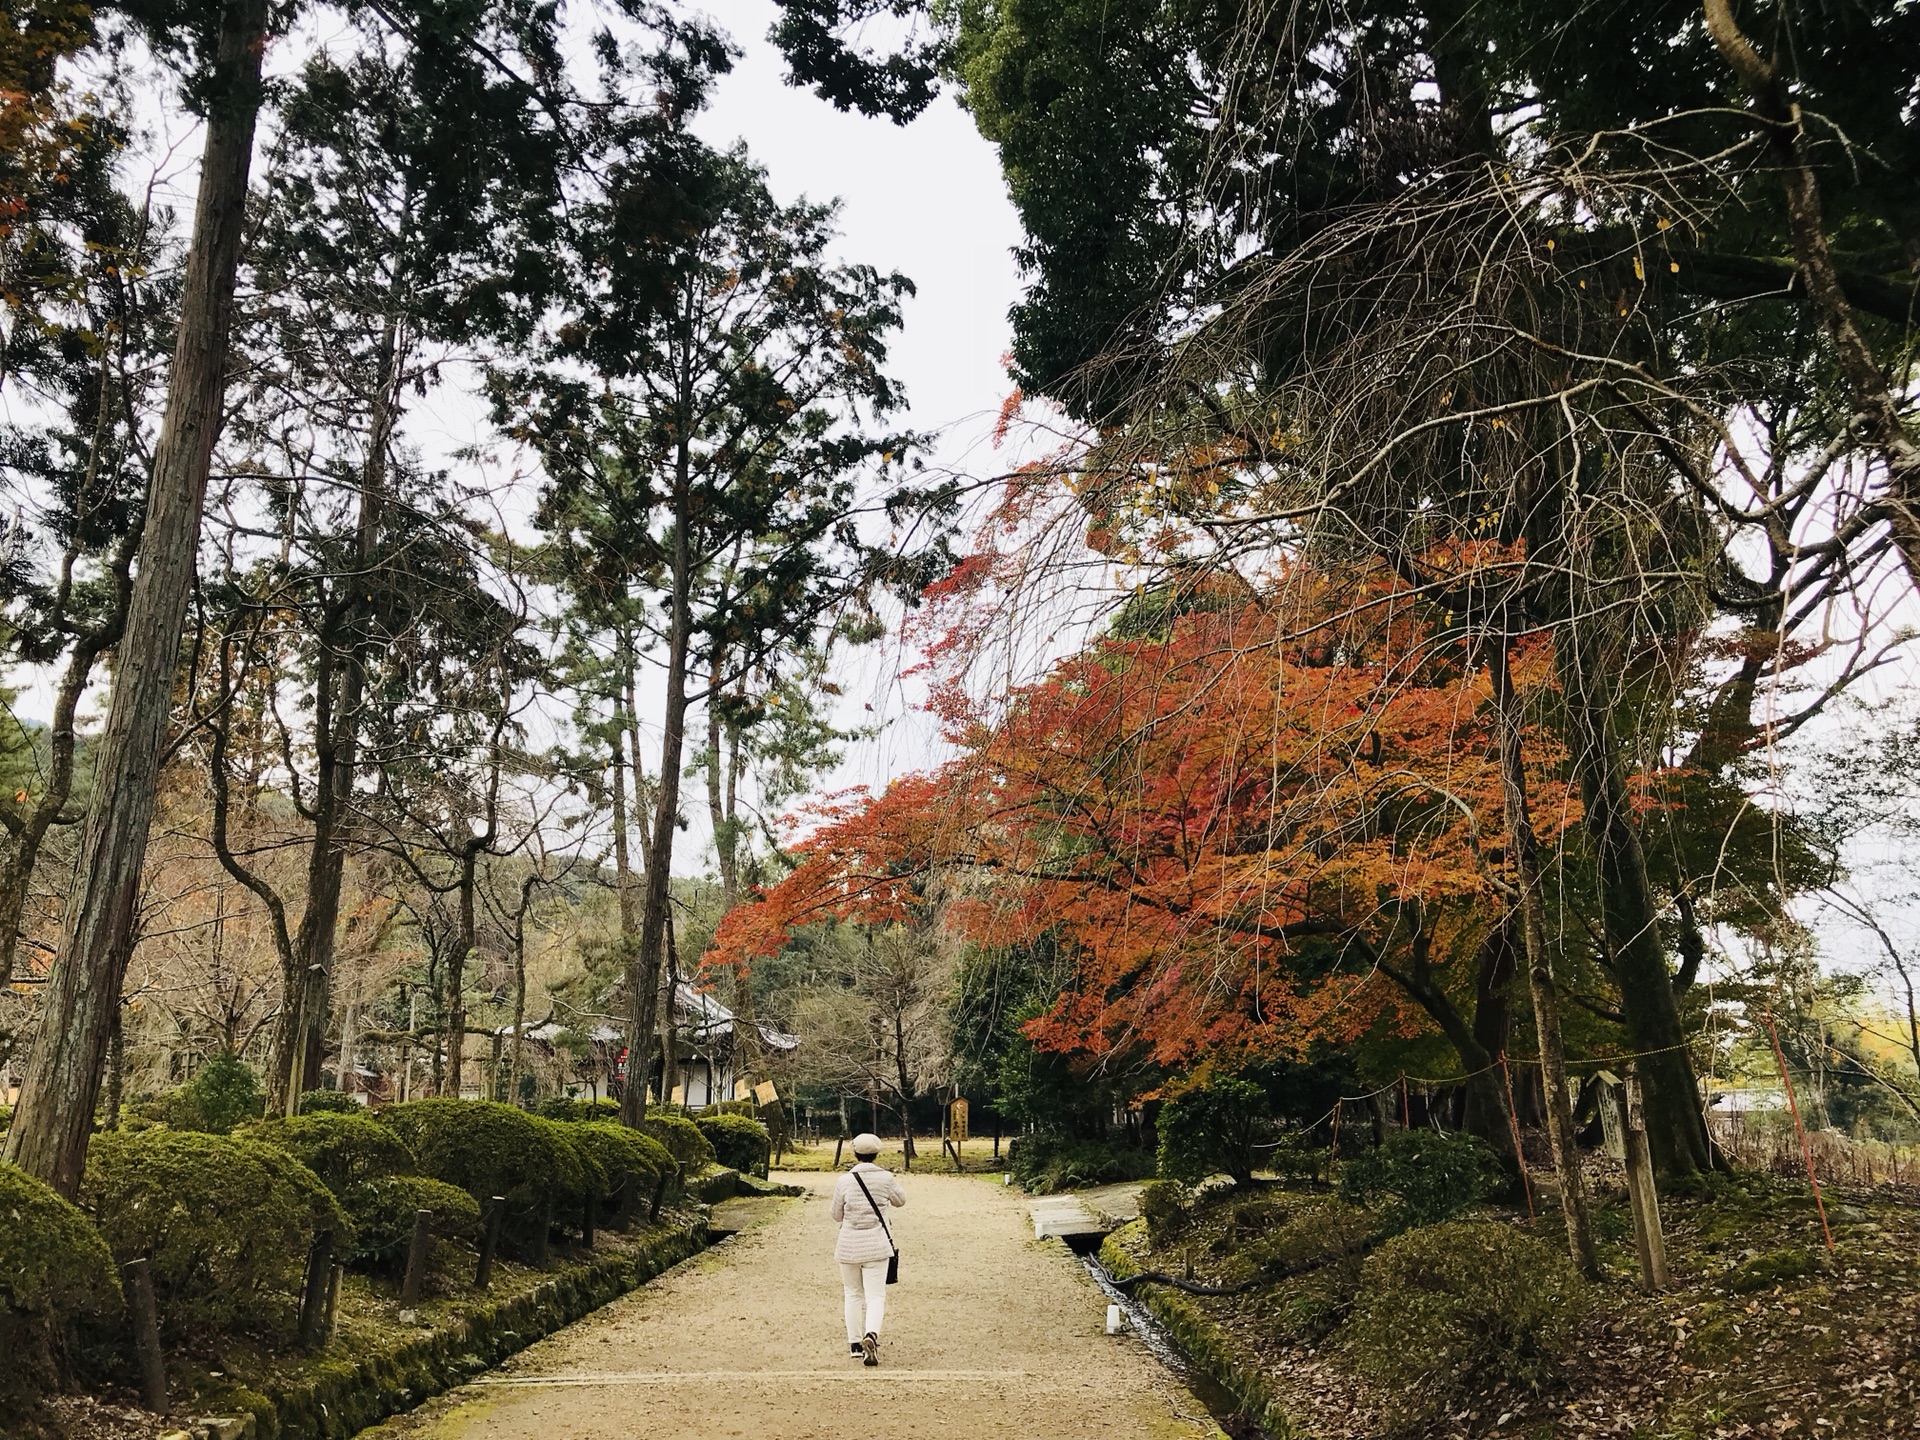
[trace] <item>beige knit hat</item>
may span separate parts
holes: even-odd
[[[851,1147],[855,1156],[870,1159],[878,1154],[882,1148],[880,1137],[870,1132],[864,1132],[853,1138]]]

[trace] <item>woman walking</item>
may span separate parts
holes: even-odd
[[[851,1356],[862,1358],[865,1366],[877,1366],[879,1338],[884,1316],[886,1287],[896,1252],[886,1211],[906,1205],[905,1195],[894,1174],[874,1163],[882,1144],[876,1134],[862,1133],[851,1142],[856,1163],[836,1183],[831,1202],[831,1217],[838,1227],[835,1254],[843,1281],[845,1323]]]

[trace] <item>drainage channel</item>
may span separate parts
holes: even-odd
[[[1108,1299],[1121,1307],[1128,1324],[1151,1354],[1203,1404],[1230,1440],[1273,1440],[1269,1433],[1242,1413],[1239,1403],[1229,1390],[1193,1364],[1171,1334],[1145,1306],[1115,1285],[1096,1255],[1105,1236],[1094,1234],[1063,1237],[1063,1241],[1079,1260]]]

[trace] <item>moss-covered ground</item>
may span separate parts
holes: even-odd
[[[1851,1440],[1920,1434],[1920,1207],[1861,1191],[1827,1196],[1835,1251],[1830,1255],[1807,1187],[1747,1176],[1717,1177],[1699,1195],[1666,1197],[1663,1209],[1674,1286],[1657,1296],[1639,1290],[1625,1198],[1602,1197],[1595,1218],[1606,1272],[1561,1375],[1538,1391],[1471,1378],[1441,1413],[1410,1420],[1408,1399],[1362,1380],[1346,1325],[1365,1268],[1357,1258],[1229,1298],[1196,1297],[1149,1284],[1139,1291],[1202,1366],[1236,1390],[1275,1435],[1340,1440],[1402,1435],[1416,1440],[1616,1436],[1647,1440],[1736,1440],[1737,1436]],[[1194,1209],[1190,1228],[1153,1246],[1139,1223],[1111,1238],[1105,1253],[1113,1269],[1154,1268],[1217,1283],[1239,1281],[1302,1240],[1301,1218],[1329,1208],[1324,1193],[1276,1188],[1211,1194]],[[1489,1209],[1485,1216],[1533,1228],[1558,1245],[1565,1235],[1551,1220]]]
[[[53,1397],[39,1422],[41,1433],[64,1440],[146,1440],[175,1428],[182,1418],[253,1413],[261,1440],[337,1440],[464,1380],[651,1278],[704,1247],[706,1222],[698,1210],[663,1210],[658,1223],[624,1232],[600,1231],[593,1249],[556,1245],[544,1266],[500,1259],[485,1291],[472,1284],[476,1256],[468,1246],[440,1245],[422,1301],[403,1310],[396,1279],[350,1272],[343,1278],[332,1337],[324,1347],[303,1352],[289,1344],[287,1335],[204,1337],[179,1344],[168,1354],[172,1420],[139,1410],[131,1390],[112,1384],[94,1384],[86,1396]]]

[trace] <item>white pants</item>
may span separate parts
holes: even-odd
[[[884,1317],[888,1260],[883,1259],[862,1264],[840,1263],[839,1268],[842,1276],[844,1293],[844,1316],[849,1344],[856,1343],[867,1333],[879,1334]]]

